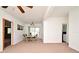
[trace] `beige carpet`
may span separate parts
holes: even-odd
[[[31,41],[29,42],[25,41],[27,42],[23,41],[17,44],[13,47],[9,46],[6,48],[5,48],[3,52],[6,53],[73,53],[78,52],[68,47],[67,44],[63,43],[56,43],[58,44],[54,43],[43,43],[39,40],[40,41]]]

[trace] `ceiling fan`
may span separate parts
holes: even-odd
[[[22,6],[17,6],[18,9],[23,13],[25,13],[24,8],[23,10]],[[25,6],[32,9],[34,7],[32,6]],[[7,8],[9,6],[2,6],[2,8]]]

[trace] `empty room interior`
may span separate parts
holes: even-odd
[[[0,6],[0,52],[3,53],[78,53],[79,51],[79,27],[77,27],[79,24],[79,7],[77,6]]]

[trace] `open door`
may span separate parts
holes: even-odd
[[[62,42],[67,43],[68,43],[67,38],[67,24],[62,24]]]
[[[5,19],[3,19],[3,49],[10,45],[11,45],[11,38],[12,34],[11,27],[11,22]]]

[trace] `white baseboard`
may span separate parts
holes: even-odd
[[[79,52],[79,48],[77,48],[73,46],[69,45],[69,47]]]
[[[22,38],[22,40],[15,42],[14,41],[14,45],[18,44],[20,42],[24,40]]]
[[[0,48],[0,52],[3,52],[3,49]]]

